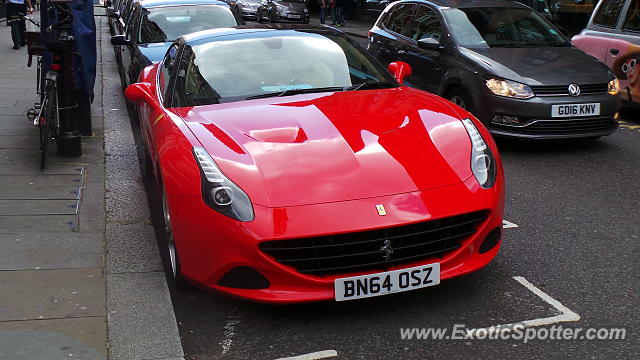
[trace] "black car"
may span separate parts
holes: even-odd
[[[481,0],[465,2],[440,0],[436,1],[406,0],[394,3],[383,12],[370,32],[367,49],[384,64],[399,60],[409,64],[414,71],[406,80],[407,84],[440,95],[475,114],[496,135],[536,138],[597,137],[610,134],[616,130],[619,104],[619,85],[611,70],[602,63],[574,47],[562,33],[540,14],[516,2],[493,0]]]
[[[309,23],[310,15],[307,3],[307,0],[261,0],[261,4],[257,10],[257,22],[263,22],[265,21],[270,23],[285,22]]]
[[[136,81],[140,71],[146,66],[161,60],[172,42],[182,35],[203,30],[224,27],[231,27],[244,24],[230,8],[226,3],[215,0],[149,0],[137,2],[133,7],[131,17],[127,23],[124,34],[112,37],[111,41],[116,47],[116,53],[120,52],[123,87]]]

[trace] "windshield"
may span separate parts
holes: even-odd
[[[172,41],[185,34],[213,28],[226,27],[232,27],[238,25],[237,21],[230,9],[224,6],[208,5],[200,6],[180,6],[162,7],[147,9],[143,10],[138,42],[143,43],[167,42]]]
[[[488,47],[534,47],[557,46],[570,46],[569,41],[561,34],[545,19],[537,13],[528,9],[489,7],[471,8],[449,9],[443,11],[451,30],[452,35],[460,46],[469,48]]]
[[[358,88],[366,89],[397,86],[395,80],[347,37],[330,32],[309,33],[305,32],[289,32],[285,35],[279,32],[249,34],[250,38],[227,40],[219,40],[186,47],[183,56],[187,64],[183,88],[176,89],[176,93],[182,93],[180,103],[184,106],[190,106],[242,100],[259,97],[282,96],[308,92],[354,90],[357,86],[366,83]]]

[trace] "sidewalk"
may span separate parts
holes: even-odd
[[[0,360],[108,359],[115,360],[182,359],[183,355],[174,314],[149,214],[146,196],[139,171],[136,150],[109,39],[106,17],[96,17],[98,45],[98,71],[92,108],[94,137],[83,137],[83,155],[79,158],[60,158],[51,150],[46,171],[39,170],[38,130],[24,116],[35,100],[35,69],[26,67],[26,49],[11,50],[10,27],[0,26]]]
[[[101,116],[93,118],[96,137],[83,138],[83,157],[67,159],[58,157],[51,150],[46,171],[40,171],[38,130],[27,120],[25,113],[35,100],[35,67],[26,68],[27,56],[26,47],[13,51],[9,27],[0,25],[0,358],[14,360],[51,359],[106,359],[105,284],[103,273],[103,255],[105,216],[104,209],[104,159]],[[97,94],[95,104],[102,103],[101,95]]]

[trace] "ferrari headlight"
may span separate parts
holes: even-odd
[[[495,160],[493,154],[472,120],[467,118],[462,120],[466,130],[470,138],[472,146],[471,159],[471,168],[475,177],[481,186],[486,189],[490,188],[494,185],[496,177],[496,171]]]
[[[204,202],[210,207],[224,215],[240,221],[252,221],[254,218],[253,208],[250,200],[246,193],[231,181],[222,173],[206,150],[201,147],[193,147],[193,153],[201,171],[202,193]]]
[[[496,95],[521,99],[526,99],[530,98],[534,96],[533,92],[529,86],[524,84],[519,83],[514,81],[507,80],[494,78],[488,78],[485,83],[489,90]]]
[[[620,86],[619,82],[617,78],[615,78],[609,82],[608,85],[608,93],[611,95],[617,95],[620,91]]]

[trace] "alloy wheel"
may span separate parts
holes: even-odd
[[[162,201],[162,205],[164,225],[164,229],[166,237],[167,247],[171,265],[173,277],[177,277],[178,273],[177,272],[176,251],[174,238],[172,229],[171,224],[171,220],[168,208],[167,197],[165,192],[163,188]]]

